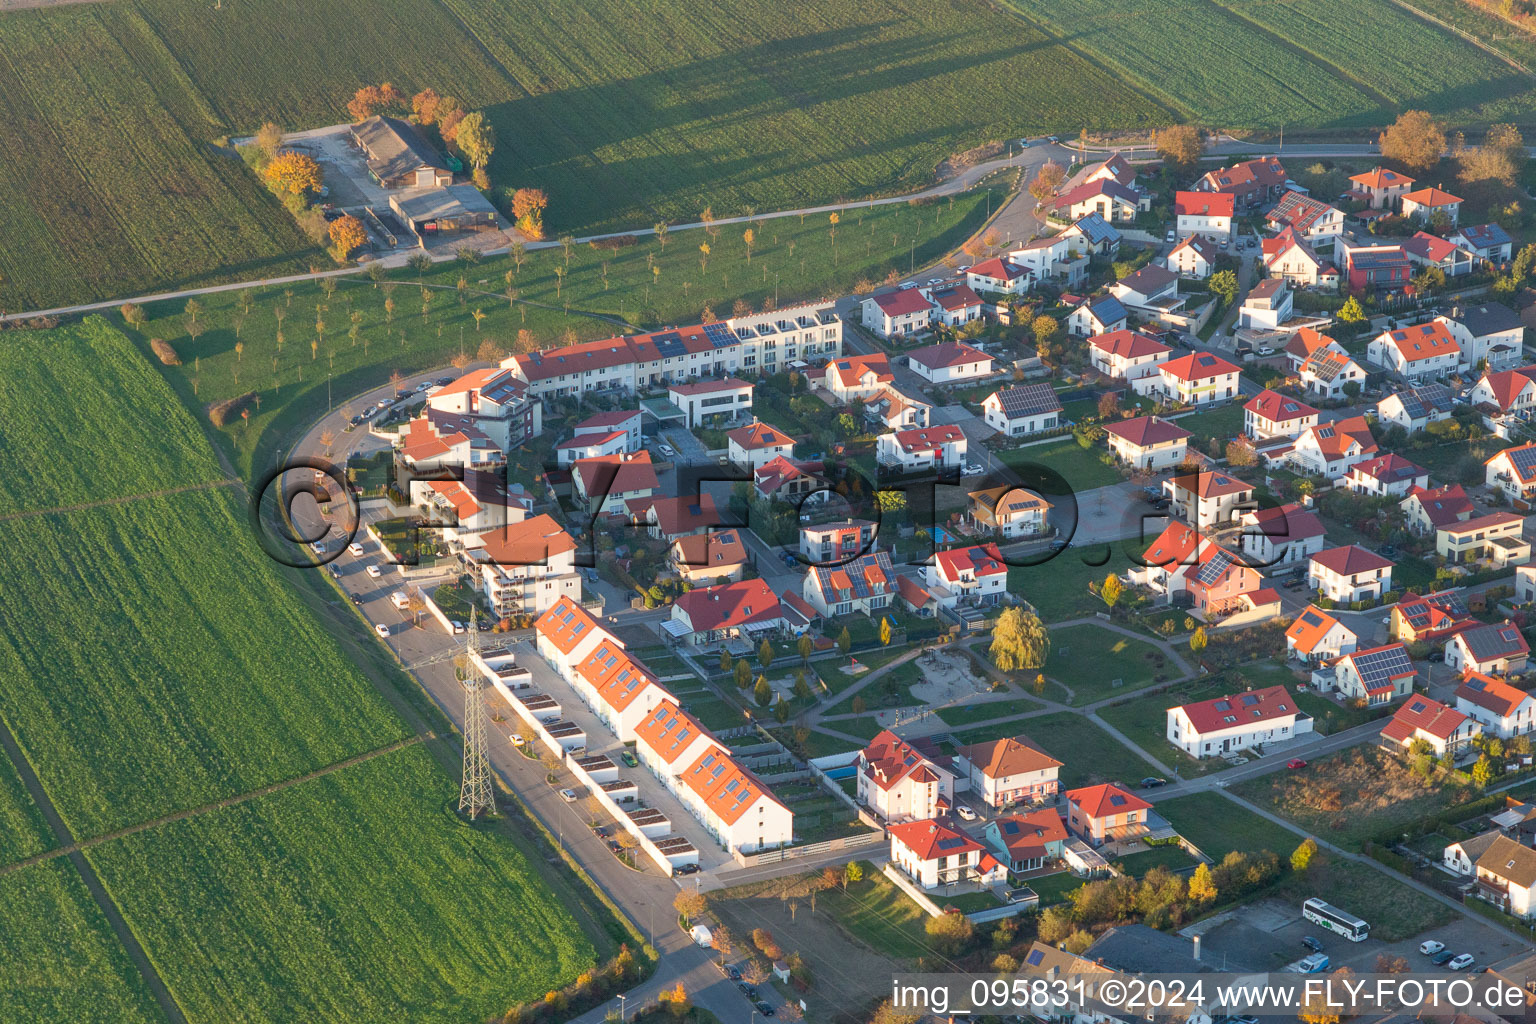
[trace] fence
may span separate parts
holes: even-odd
[[[924,893],[903,873],[891,863],[888,862],[882,866],[882,872],[895,886],[906,894],[925,912],[932,917],[938,917],[943,913],[942,909],[930,898]]]
[[[858,849],[883,841],[884,832],[868,832],[801,846],[786,847],[753,854],[745,854],[737,850],[732,852],[734,859],[743,866],[749,867],[798,859],[830,852]]]

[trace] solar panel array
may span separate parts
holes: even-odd
[[[659,354],[664,358],[670,358],[685,355],[687,351],[678,332],[668,332],[651,336]]]
[[[1194,577],[1195,581],[1207,586],[1214,585],[1233,564],[1233,560],[1225,552],[1219,551],[1198,569]]]
[[[704,325],[703,330],[708,341],[716,348],[728,347],[736,343],[737,339],[733,331],[724,322],[713,322]]]
[[[1533,476],[1533,469],[1536,469],[1536,447],[1522,447],[1507,449],[1505,453],[1516,471],[1523,480]]]
[[[1007,388],[997,393],[1005,415],[1012,418],[1059,411],[1063,408],[1053,388],[1047,384],[1034,384]]]
[[[1353,663],[1365,689],[1369,690],[1389,684],[1392,678],[1413,674],[1414,668],[1405,648],[1399,644],[1390,647],[1353,656]]]

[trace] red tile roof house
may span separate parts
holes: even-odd
[[[1278,437],[1296,437],[1305,430],[1316,425],[1320,414],[1318,410],[1297,399],[1266,389],[1244,404],[1244,431],[1253,440],[1263,440]]]
[[[723,750],[707,751],[682,774],[677,792],[685,804],[726,851],[746,854],[789,845],[793,840],[793,813],[752,772]]]
[[[1503,623],[1482,624],[1457,632],[1444,644],[1446,668],[1461,672],[1494,675],[1518,674],[1524,671],[1529,657],[1529,646],[1520,629],[1506,619]]]
[[[1240,609],[1245,595],[1256,593],[1261,587],[1262,579],[1257,571],[1240,563],[1232,555],[1180,522],[1171,522],[1143,556],[1144,567],[1129,574],[1132,582],[1148,586],[1170,602],[1181,592],[1189,592],[1195,612],[1213,616]]]
[[[1162,363],[1159,368],[1161,379],[1161,390],[1171,399],[1182,404],[1197,405],[1206,404],[1232,398],[1240,392],[1240,368],[1218,356],[1204,352],[1196,352]]]
[[[1000,293],[1006,295],[1020,295],[1028,291],[1033,281],[1033,270],[1007,259],[994,257],[971,266],[966,272],[966,282],[974,291],[982,293]]]
[[[594,515],[624,513],[627,502],[652,497],[659,484],[648,450],[629,454],[619,454],[579,460],[572,464],[571,472],[573,493],[588,513]]]
[[[1320,423],[1299,435],[1288,458],[1294,466],[1304,472],[1336,480],[1343,478],[1352,466],[1375,456],[1380,448],[1372,435],[1368,421],[1362,416],[1354,416],[1328,423]]]
[[[1481,724],[1469,716],[1427,697],[1415,696],[1398,708],[1380,734],[1384,745],[1394,745],[1406,751],[1418,740],[1424,740],[1436,757],[1456,756],[1473,738],[1481,733]]]
[[[1394,453],[1389,453],[1358,463],[1351,467],[1345,477],[1345,486],[1355,493],[1375,497],[1405,497],[1417,489],[1427,488],[1429,483],[1429,471]]]
[[[1172,350],[1146,334],[1124,330],[1089,337],[1088,342],[1091,366],[1106,376],[1131,383],[1135,389],[1135,381],[1148,380],[1147,388],[1156,386],[1159,365],[1170,357]]]
[[[1486,372],[1467,395],[1467,401],[1482,417],[1483,425],[1500,437],[1508,438],[1519,424],[1530,419],[1536,407],[1536,368],[1527,367],[1518,369]]]
[[[1313,722],[1310,716],[1300,710],[1293,696],[1281,685],[1167,708],[1167,734],[1168,741],[1194,758],[1217,757],[1264,744],[1286,742],[1313,731]]]
[[[1366,650],[1357,650],[1344,655],[1335,662],[1331,684],[1348,699],[1361,700],[1368,705],[1383,705],[1411,693],[1416,679],[1416,670],[1404,643],[1391,643]],[[1325,673],[1313,672],[1312,680],[1320,690],[1326,690],[1330,681]]]
[[[1060,221],[1074,221],[1089,214],[1097,214],[1111,224],[1133,221],[1144,203],[1150,204],[1150,197],[1144,199],[1142,194],[1113,180],[1100,179],[1077,186],[1057,196],[1047,204],[1048,217]]]
[[[1286,628],[1287,655],[1309,665],[1326,662],[1358,649],[1358,636],[1327,612],[1310,605]]]
[[[820,461],[800,462],[780,456],[753,470],[753,489],[760,501],[775,500],[792,503],[819,504],[829,499],[830,492],[824,489],[824,463]]]
[[[1400,206],[1402,197],[1412,190],[1415,179],[1391,170],[1379,166],[1371,171],[1351,176],[1350,181],[1355,184],[1355,189],[1367,197],[1371,208],[1378,210],[1384,209],[1395,210]]]
[[[1175,246],[1166,259],[1167,268],[1184,277],[1199,280],[1207,279],[1212,274],[1219,250],[1216,244],[1197,234],[1191,234]]]
[[[883,353],[849,356],[830,361],[824,369],[823,385],[834,397],[843,402],[872,397],[894,381],[887,356]]]
[[[1407,594],[1393,607],[1388,635],[1403,642],[1433,642],[1442,641],[1460,630],[1476,625],[1478,621],[1470,615],[1459,591],[1449,590],[1424,595]]]
[[[1259,206],[1276,198],[1287,186],[1289,178],[1280,160],[1272,155],[1208,171],[1194,186],[1197,191],[1218,192],[1232,195],[1239,206],[1248,207]]]
[[[1368,345],[1368,358],[1391,371],[1402,379],[1415,382],[1441,377],[1456,371],[1462,359],[1461,348],[1445,324],[1431,321],[1392,331],[1385,331]]]
[[[994,852],[1007,866],[1011,874],[1018,875],[1042,869],[1048,862],[1059,860],[1068,835],[1059,813],[1053,808],[1041,808],[1027,813],[1003,815],[988,823],[984,831],[984,839]]]
[[[875,615],[889,606],[897,589],[896,577],[889,552],[877,551],[864,554],[844,563],[830,565],[812,564],[803,579],[802,596],[820,615],[828,617],[852,614]]]
[[[925,586],[939,598],[941,606],[948,608],[963,598],[979,604],[992,604],[1006,592],[1008,569],[997,546],[990,544],[936,551],[933,563],[925,567]]]
[[[1066,795],[1067,809],[1066,823],[1069,830],[1095,847],[1100,847],[1108,843],[1136,840],[1150,831],[1147,821],[1151,808],[1150,804],[1116,784],[1108,783],[1069,791]]]
[[[935,309],[916,287],[885,292],[863,299],[861,324],[883,338],[899,337],[929,330]]]
[[[1058,773],[1061,763],[1046,753],[1026,737],[1017,735],[959,747],[957,753],[956,768],[973,793],[990,808],[1000,809],[1017,804],[1036,804],[1054,798],[1060,790]]]
[[[649,505],[645,519],[650,537],[670,542],[685,536],[704,533],[713,528],[726,526],[713,498],[709,493],[701,493],[697,497],[655,498]]]
[[[1456,708],[1479,722],[1484,731],[1503,739],[1536,731],[1536,697],[1495,677],[1473,672],[1465,679],[1455,694]]]
[[[591,432],[579,434],[556,445],[557,464],[567,466],[579,460],[631,452],[637,449],[629,443],[629,435],[623,429],[604,432]]]
[[[672,608],[671,618],[664,623],[665,630],[675,638],[696,646],[706,645],[742,636],[754,641],[780,630],[784,624],[779,599],[763,580],[755,579],[692,590],[678,597]]]
[[[1403,243],[1403,248],[1409,259],[1416,265],[1439,268],[1449,277],[1462,276],[1474,270],[1475,256],[1471,251],[1464,249],[1449,241],[1419,230]]]
[[[1242,530],[1241,549],[1246,563],[1269,572],[1303,563],[1314,554],[1322,550],[1325,544],[1325,529],[1320,517],[1314,512],[1293,503],[1287,505],[1246,511],[1239,516],[1237,522]]]
[[[728,432],[728,458],[731,463],[749,470],[755,470],[779,457],[792,457],[795,440],[779,429],[760,421],[756,421],[749,425]]]
[[[946,342],[914,350],[907,355],[908,366],[919,376],[931,383],[942,384],[951,384],[983,379],[993,372],[993,357],[963,342]]]
[[[1474,511],[1474,506],[1460,484],[1449,484],[1434,488],[1416,488],[1398,505],[1403,511],[1408,529],[1418,535],[1432,534],[1442,527],[1469,519]]]
[[[668,555],[669,563],[681,577],[696,585],[739,580],[750,561],[739,530],[731,529],[680,537],[670,545]]]
[[[1266,273],[1270,276],[1279,278],[1296,287],[1315,287],[1325,291],[1335,291],[1339,283],[1339,271],[1330,261],[1319,256],[1311,246],[1302,239],[1288,226],[1275,237],[1262,239],[1261,246]]]
[[[1341,210],[1296,190],[1289,190],[1282,195],[1267,215],[1267,225],[1272,230],[1279,232],[1288,228],[1311,244],[1331,243],[1344,229],[1345,213]]]
[[[1222,471],[1203,471],[1196,473],[1177,474],[1164,481],[1162,490],[1171,500],[1170,513],[1184,520],[1199,530],[1235,520],[1242,512],[1254,506],[1254,486]]]
[[[1007,868],[980,843],[966,834],[938,820],[930,819],[897,824],[889,828],[891,863],[926,891],[945,889],[951,892],[989,888],[1006,880]]]
[[[876,441],[876,455],[878,463],[904,472],[911,472],[964,465],[968,442],[963,432],[957,426],[939,426],[922,429],[896,431],[879,435]]]
[[[947,284],[925,289],[930,300],[937,309],[936,316],[940,323],[953,328],[981,318],[985,307],[983,300],[967,284]]]
[[[1309,561],[1309,582],[1319,596],[1345,605],[1367,600],[1376,601],[1391,590],[1391,576],[1394,563],[1388,559],[1355,545],[1350,545],[1326,550],[1313,555]]]
[[[947,813],[952,805],[957,777],[950,760],[928,738],[916,738],[908,743],[888,730],[883,730],[859,753],[857,761],[857,801],[887,822],[898,822],[928,819]]]
[[[1443,214],[1453,228],[1457,224],[1462,199],[1438,188],[1432,186],[1406,193],[1401,198],[1403,216],[1427,221],[1437,214]]]
[[[1182,463],[1186,455],[1188,438],[1192,436],[1191,432],[1174,423],[1155,416],[1142,416],[1105,425],[1107,446],[1113,455],[1124,464],[1136,469],[1157,471],[1174,467]]]

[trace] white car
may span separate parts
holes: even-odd
[[[376,624],[374,628],[378,636],[387,639],[391,634],[389,625],[382,624]]]
[[[919,286],[914,282],[905,282],[899,285],[899,290],[911,290],[916,288]]]
[[[675,457],[677,453],[675,449],[668,444],[663,443],[657,445],[657,450],[663,457],[668,458]]]
[[[455,620],[452,624],[452,632],[455,634],[460,634],[467,633],[467,627],[465,623]]]
[[[509,742],[515,747],[521,748],[526,745],[526,740],[518,734],[509,734]]]
[[[1419,945],[1419,953],[1431,956],[1442,951],[1445,947],[1443,943],[1435,940],[1427,940]]]
[[[382,571],[378,565],[369,565],[366,569],[366,574],[371,578],[377,579],[382,577]]]
[[[1264,357],[1273,355],[1275,351],[1271,346],[1262,346],[1256,349],[1256,354],[1259,356]]]
[[[311,542],[310,546],[313,552],[317,554],[323,554],[327,553],[328,547],[324,541]]]
[[[354,542],[348,546],[348,553],[354,557],[362,557],[364,554],[364,549],[361,543]]]
[[[1449,970],[1456,971],[1468,970],[1474,964],[1475,960],[1473,955],[1469,953],[1462,953],[1451,960],[1445,965]]]
[[[965,468],[966,475],[981,475],[984,471],[983,467],[977,463],[968,463]]]
[[[927,286],[933,286],[942,283],[942,279],[937,278],[927,280]]]
[[[568,803],[574,803],[577,798],[575,792],[568,788],[559,790],[559,794],[564,801]]]
[[[977,817],[976,813],[968,806],[964,804],[955,804],[955,811],[960,818],[965,821],[974,821]]]

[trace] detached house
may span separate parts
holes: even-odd
[[[1530,543],[1522,538],[1524,517],[1508,512],[1497,512],[1447,524],[1436,529],[1436,552],[1449,562],[1468,562],[1486,559],[1499,568],[1528,561],[1531,553]]]
[[[1292,319],[1294,299],[1284,278],[1270,277],[1262,280],[1252,287],[1239,306],[1238,327],[1261,331],[1279,331],[1284,324]]]
[[[956,426],[942,426],[923,429],[905,430],[880,435],[876,442],[876,456],[880,464],[905,472],[914,472],[960,466],[964,463],[967,447],[967,440],[963,432]]]
[[[999,809],[1022,803],[1041,803],[1054,798],[1060,790],[1057,774],[1061,764],[1023,735],[958,747],[956,765],[961,777],[969,782],[970,789],[989,807]]]
[[[1292,334],[1283,348],[1290,371],[1297,371],[1314,355],[1324,351],[1333,351],[1342,354],[1347,354],[1343,348],[1332,338],[1309,327],[1302,327]]]
[[[1389,394],[1376,403],[1378,421],[1384,426],[1398,426],[1411,433],[1422,431],[1431,423],[1449,419],[1456,404],[1450,389],[1443,384],[1432,383],[1413,388],[1406,388]]]
[[[917,820],[894,825],[887,829],[890,839],[890,862],[928,892],[959,883],[989,887],[1006,881],[1006,867],[977,841],[968,835],[937,820]]]
[[[1097,848],[1108,842],[1137,839],[1148,833],[1147,818],[1151,808],[1150,804],[1116,784],[1107,783],[1070,791],[1066,794],[1067,808],[1066,824],[1070,831]]]
[[[1393,609],[1390,622],[1390,635],[1403,642],[1438,642],[1478,622],[1470,614],[1458,591],[1448,590],[1422,595],[1409,594],[1402,598]]]
[[[1419,740],[1426,742],[1436,757],[1457,756],[1473,738],[1481,733],[1481,725],[1469,716],[1427,697],[1414,696],[1397,710],[1381,732],[1382,740],[1406,750]]]
[[[690,429],[710,422],[729,421],[750,415],[753,404],[754,384],[737,378],[728,377],[723,379],[668,385],[668,398],[672,405],[684,413],[684,424]]]
[[[1371,705],[1385,704],[1412,692],[1416,671],[1405,645],[1401,643],[1393,643],[1366,650],[1358,650],[1344,655],[1335,663],[1333,684],[1346,698],[1362,700]]]
[[[1047,863],[1061,858],[1063,845],[1069,836],[1059,813],[1053,808],[1048,807],[1021,814],[1004,815],[988,823],[984,832],[984,838],[997,856],[1005,863],[1012,874],[1017,875],[1043,868]]]
[[[1175,195],[1176,233],[1180,239],[1194,234],[1219,243],[1230,240],[1236,204],[1235,196],[1229,193],[1188,191],[1178,191]]]
[[[1174,423],[1155,416],[1143,416],[1107,424],[1105,428],[1107,446],[1118,460],[1134,469],[1153,471],[1170,468],[1183,463],[1186,454],[1188,438],[1192,436],[1190,432]]]
[[[1449,278],[1471,273],[1475,258],[1470,251],[1461,248],[1451,241],[1420,231],[1402,243],[1404,251],[1412,262],[1418,265],[1440,269]]]
[[[970,493],[966,519],[976,530],[994,534],[1008,540],[1041,535],[1048,530],[1047,514],[1052,504],[1041,497],[1021,487],[1000,486]]]
[[[1126,381],[1138,395],[1156,384],[1160,365],[1168,359],[1172,350],[1146,334],[1124,330],[1118,330],[1110,333],[1092,336],[1088,340],[1090,362],[1095,369],[1109,377]],[[1144,385],[1138,386],[1137,381],[1144,381]]]
[[[1302,563],[1324,548],[1325,530],[1319,515],[1294,503],[1276,507],[1244,511],[1236,520],[1242,529],[1241,550],[1250,565],[1272,571]]]
[[[877,551],[861,555],[841,564],[811,565],[802,585],[802,597],[823,617],[853,614],[873,615],[889,606],[898,587],[889,552]]]
[[[1162,363],[1159,367],[1162,391],[1171,399],[1182,404],[1199,405],[1230,399],[1239,393],[1240,368],[1220,357],[1206,352],[1196,352]]]
[[[1480,723],[1483,731],[1504,739],[1532,732],[1536,727],[1536,697],[1495,677],[1474,672],[1467,677],[1455,693],[1456,708]]]
[[[1163,482],[1163,490],[1171,500],[1171,513],[1201,530],[1236,519],[1240,513],[1254,504],[1254,486],[1223,472],[1213,471],[1200,472],[1174,476]]]
[[[1318,423],[1320,411],[1300,401],[1267,389],[1244,404],[1244,431],[1253,440],[1265,440],[1277,437],[1295,437]]]
[[[1020,295],[1026,293],[1032,284],[1033,272],[1027,267],[1002,258],[992,258],[971,266],[966,272],[966,282],[975,292],[1008,295]]]
[[[1345,486],[1354,493],[1376,497],[1390,496],[1402,498],[1414,491],[1427,488],[1429,481],[1428,471],[1393,452],[1358,463],[1351,467],[1345,477]]]
[[[1048,206],[1051,216],[1059,221],[1075,221],[1094,213],[1110,224],[1134,221],[1144,202],[1150,207],[1150,201],[1133,189],[1110,179],[1098,179],[1072,188],[1057,196]]]
[[[1299,191],[1291,190],[1284,193],[1267,215],[1267,223],[1271,230],[1278,231],[1289,229],[1310,244],[1329,244],[1343,231],[1345,216],[1343,211]]]
[[[1152,263],[1110,285],[1109,290],[1125,307],[1155,314],[1177,308],[1184,303],[1178,296],[1178,275],[1165,267]]]
[[[1404,216],[1426,221],[1442,213],[1452,227],[1456,226],[1462,199],[1435,187],[1427,187],[1406,193],[1401,198],[1401,209]]]
[[[898,822],[929,819],[947,813],[952,806],[956,776],[950,761],[925,737],[906,742],[887,729],[877,735],[859,754],[857,761],[857,800],[885,821]]]
[[[669,549],[669,563],[681,577],[696,585],[739,580],[750,561],[739,530],[713,530],[706,534],[698,534],[681,537],[674,541]]]
[[[1363,416],[1353,416],[1330,423],[1320,424],[1301,432],[1288,458],[1301,470],[1335,480],[1345,476],[1353,466],[1375,456],[1379,449]]]
[[[1402,245],[1394,242],[1352,242],[1345,236],[1340,236],[1335,243],[1334,257],[1350,290],[1357,292],[1368,291],[1387,293],[1399,290],[1409,283],[1413,270],[1413,265]]]
[[[1237,561],[1235,557],[1181,522],[1170,522],[1142,558],[1144,568],[1131,572],[1131,582],[1143,584],[1163,594],[1166,601],[1171,602],[1178,594],[1188,592],[1193,607],[1204,614],[1221,615],[1244,606],[1245,598],[1259,591],[1262,580],[1257,571]]]
[[[1473,253],[1479,261],[1500,265],[1510,261],[1513,250],[1513,239],[1499,224],[1490,223],[1481,225],[1461,227],[1457,232],[1450,236],[1451,241]]]
[[[571,465],[572,492],[588,515],[623,514],[629,502],[650,498],[660,486],[648,451],[643,450],[630,454],[616,454],[578,460]]]
[[[896,289],[863,299],[861,321],[863,326],[883,338],[899,337],[922,332],[930,328],[933,316],[933,305],[916,289]]]
[[[1496,370],[1515,365],[1520,362],[1523,354],[1524,325],[1518,314],[1507,306],[1494,301],[1486,301],[1472,305],[1457,305],[1447,314],[1436,317],[1436,322],[1444,326],[1462,350],[1463,368],[1473,370],[1485,360],[1488,368]]]
[[[850,402],[856,399],[866,399],[872,397],[894,382],[888,358],[883,352],[873,354],[842,357],[828,362],[823,371],[823,386],[840,402]]]
[[[1486,901],[1518,918],[1529,919],[1536,913],[1536,900],[1532,897],[1536,889],[1536,850],[1500,834],[1476,861],[1477,895]]]
[[[1312,719],[1297,707],[1294,699],[1281,685],[1174,707],[1166,709],[1168,741],[1194,758],[1217,756],[1267,743],[1282,742],[1312,731]]]
[[[756,470],[777,458],[792,458],[795,439],[770,425],[757,420],[748,425],[731,431],[727,434],[729,462],[748,470]]]
[[[1490,488],[1500,491],[1520,509],[1528,509],[1536,496],[1536,443],[1528,442],[1522,445],[1502,450],[1485,461],[1485,483]]]
[[[1358,648],[1358,636],[1329,613],[1310,604],[1286,630],[1287,655],[1308,664],[1316,664],[1331,661]]]
[[[1006,591],[1008,569],[996,544],[988,544],[942,550],[935,553],[933,563],[925,567],[925,584],[930,592],[940,597],[941,606],[953,605],[957,599],[968,599],[976,603],[994,604]],[[948,594],[941,594],[939,588]]]
[[[877,423],[887,430],[896,430],[927,427],[931,425],[932,405],[901,392],[894,387],[888,386],[864,403],[864,416],[866,420]]]
[[[1054,429],[1062,425],[1061,416],[1062,406],[1053,387],[1046,383],[1013,386],[995,391],[982,402],[983,418],[987,425],[1009,437],[1025,436]]]
[[[1339,283],[1339,272],[1332,262],[1321,257],[1288,226],[1275,237],[1262,240],[1261,247],[1266,273],[1297,287],[1314,287],[1329,291],[1336,290]]]
[[[1445,644],[1445,663],[1447,668],[1462,672],[1501,676],[1524,671],[1529,657],[1529,645],[1518,627],[1507,620],[1501,623],[1475,625],[1455,633]]]
[[[762,579],[753,579],[696,589],[680,595],[673,605],[670,619],[664,623],[664,629],[673,638],[697,646],[716,643],[740,637],[753,641],[784,629],[784,621],[779,599]]]
[[[946,326],[955,327],[981,318],[984,306],[983,300],[966,284],[953,284],[937,286],[928,291],[929,298],[936,308],[935,316],[940,323]]]
[[[1410,531],[1419,535],[1434,533],[1443,527],[1470,519],[1475,508],[1460,484],[1449,484],[1434,488],[1416,488],[1398,505],[1404,513]]]
[[[799,539],[799,552],[807,562],[827,564],[847,561],[869,550],[873,545],[878,525],[872,521],[850,518],[839,522],[802,526]]]
[[[1168,256],[1166,262],[1168,269],[1184,277],[1201,280],[1211,277],[1219,250],[1218,246],[1201,235],[1191,234],[1178,243]]]
[[[1067,316],[1068,335],[1083,337],[1105,334],[1126,329],[1129,315],[1119,300],[1112,295],[1096,296],[1080,304]]]
[[[1280,160],[1272,155],[1207,172],[1194,186],[1195,190],[1232,195],[1238,207],[1249,208],[1262,205],[1277,198],[1289,183],[1289,178]]]
[[[1313,555],[1309,561],[1309,582],[1318,595],[1343,605],[1366,600],[1378,600],[1391,589],[1392,561],[1356,545],[1350,545],[1326,550]]]
[[[946,342],[915,350],[907,355],[908,365],[917,375],[934,384],[956,384],[982,379],[992,374],[994,358],[963,342]]]
[[[1371,171],[1351,176],[1350,180],[1354,186],[1354,190],[1366,199],[1373,210],[1397,210],[1400,206],[1402,197],[1413,189],[1414,179],[1395,171],[1379,166]]]

